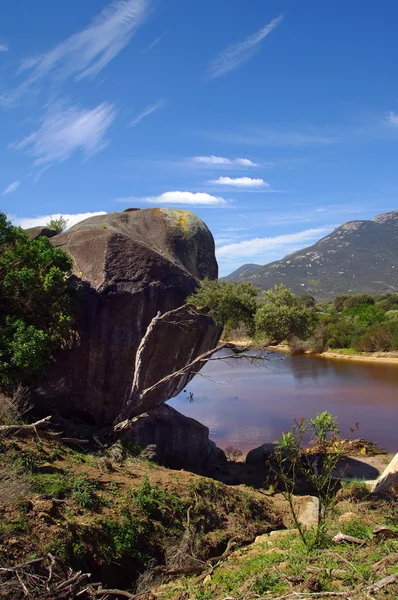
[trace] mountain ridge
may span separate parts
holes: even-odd
[[[271,289],[274,285],[283,283],[295,292],[300,294],[309,293],[321,300],[329,300],[339,294],[374,293],[382,293],[398,290],[398,209],[385,213],[378,214],[372,220],[355,220],[344,223],[312,245],[286,255],[283,259],[257,267],[253,264],[243,265],[225,278],[241,282],[250,282],[262,289]]]

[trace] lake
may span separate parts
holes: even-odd
[[[326,409],[337,417],[343,435],[348,435],[350,429],[358,420],[360,428],[354,434],[355,438],[361,437],[381,444],[387,451],[398,452],[398,365],[323,358],[304,355],[289,356],[276,353],[270,355],[266,365],[260,367],[253,365],[246,359],[236,362],[230,359],[229,364],[223,361],[209,362],[180,395],[168,403],[187,416],[194,418],[209,427],[211,439],[223,448],[233,446],[245,452],[264,443],[276,441],[291,425],[294,419],[302,416],[309,418]]]

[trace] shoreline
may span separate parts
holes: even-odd
[[[398,351],[394,352],[357,353],[353,354],[346,354],[331,350],[320,353],[315,353],[305,352],[301,353],[315,358],[339,360],[348,360],[358,362],[381,363],[398,365]],[[294,354],[287,345],[283,344],[263,347],[266,349],[279,352],[286,354]],[[232,343],[238,346],[251,346],[255,349],[256,345],[250,339],[232,339],[227,342]],[[226,340],[220,340],[220,344],[226,342]]]

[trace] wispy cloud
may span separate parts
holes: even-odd
[[[33,217],[18,217],[15,215],[8,215],[9,220],[15,225],[20,226],[25,229],[32,227],[46,225],[52,218],[56,219],[62,216],[67,222],[67,227],[69,228],[81,221],[90,217],[107,214],[105,211],[99,211],[97,212],[90,212],[74,214],[70,214],[60,213],[48,215],[44,215]]]
[[[130,41],[135,32],[145,21],[149,13],[150,0],[115,0],[97,15],[87,27],[81,31],[72,35],[58,45],[38,56],[29,58],[24,61],[17,73],[27,75],[19,87],[0,99],[5,104],[13,102],[36,86],[43,83],[44,78],[50,76],[57,81],[73,77],[77,80],[95,76],[112,60],[117,56]]]
[[[243,130],[234,132],[217,132],[209,131],[204,134],[207,138],[232,144],[263,147],[302,147],[318,145],[320,146],[338,143],[340,140],[334,136],[328,135],[311,130],[307,131],[283,130],[257,127],[259,128],[247,128]]]
[[[158,37],[141,52],[143,54],[145,54],[153,49],[169,32],[171,30],[168,30],[166,31]]]
[[[217,197],[209,194],[200,192],[196,193],[185,191],[169,191],[171,192],[166,192],[158,196],[144,197],[135,197],[131,196],[117,199],[118,202],[128,203],[135,202],[143,202],[153,204],[179,204],[201,206],[224,206],[228,205],[228,201],[221,197]]]
[[[398,127],[398,114],[392,111],[390,111],[387,115],[387,122],[391,125],[395,127]]]
[[[0,52],[7,52],[9,50],[8,46],[4,44],[0,44]]]
[[[315,241],[320,238],[323,234],[328,233],[336,227],[331,225],[317,228],[314,228],[291,234],[287,234],[273,237],[255,238],[237,243],[229,244],[220,247],[217,251],[217,256],[221,258],[225,257],[229,259],[239,258],[245,261],[252,257],[265,256],[267,252],[278,250],[287,253],[292,251],[304,243]]]
[[[3,196],[14,192],[17,190],[20,184],[20,181],[15,181],[6,187],[2,193]]]
[[[260,44],[264,38],[276,28],[283,19],[283,15],[280,15],[254,34],[249,37],[244,41],[228,47],[214,58],[208,65],[208,71],[209,77],[213,79],[223,75],[233,70],[255,55],[260,50]]]
[[[86,109],[75,106],[68,107],[58,104],[49,107],[42,120],[39,129],[21,140],[10,144],[11,149],[24,152],[34,157],[33,167],[47,168],[55,163],[64,161],[77,151],[81,151],[86,160],[104,148],[108,143],[105,137],[109,128],[115,119],[116,111],[112,104],[103,103],[92,109]]]
[[[232,166],[255,167],[259,165],[246,158],[239,158],[233,159],[217,156],[212,155],[208,156],[196,156],[191,159],[196,163],[202,164],[210,166]]]
[[[269,184],[261,178],[255,178],[243,177],[235,178],[220,176],[218,179],[209,181],[209,183],[225,186],[239,187],[244,188],[256,188],[263,187],[270,188]]]
[[[162,108],[167,104],[167,100],[163,98],[156,102],[157,103],[152,104],[147,107],[140,113],[129,123],[129,127],[134,127],[143,119],[153,113]]]

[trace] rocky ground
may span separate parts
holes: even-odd
[[[142,599],[221,600],[228,597],[240,600],[259,598],[304,598],[333,596],[347,598],[395,598],[398,592],[396,584],[391,582],[378,592],[371,587],[377,582],[398,572],[398,517],[396,500],[387,496],[381,497],[370,495],[367,487],[358,481],[343,484],[339,492],[336,509],[328,523],[322,547],[308,548],[303,544],[294,528],[288,505],[282,496],[258,485],[257,489],[238,482],[241,475],[249,472],[254,478],[255,466],[231,461],[219,468],[218,479],[230,479],[229,484],[185,471],[172,471],[140,457],[138,447],[118,443],[107,449],[90,449],[38,438],[34,439],[2,439],[0,466],[0,564],[0,597],[25,598],[26,594],[18,579],[9,577],[9,568],[51,555],[72,571],[92,574],[88,581],[99,582],[106,588],[116,588],[129,595],[107,595],[98,587],[81,589],[86,595],[81,598],[134,597],[137,593]],[[359,449],[352,458],[351,469],[360,464],[366,479],[382,470],[389,456],[364,456]],[[317,500],[307,495],[295,498],[301,522],[312,528],[316,514]],[[360,543],[336,545],[331,539],[339,532],[359,538]],[[19,595],[4,595],[11,580]],[[30,581],[23,569],[18,572],[23,583]],[[388,528],[381,535],[372,533],[380,525]]]

